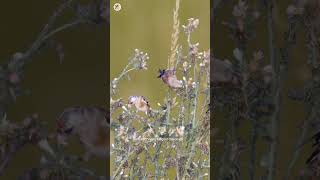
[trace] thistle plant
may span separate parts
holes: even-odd
[[[148,55],[140,50],[135,50],[127,65],[118,77],[112,79],[110,85],[112,93],[110,106],[111,122],[111,128],[113,143],[111,146],[111,161],[113,165],[111,171],[112,179],[132,178],[145,179],[164,179],[168,178],[185,179],[209,179],[210,161],[209,155],[210,117],[210,111],[209,107],[210,99],[210,55],[209,51],[200,51],[200,44],[192,42],[192,33],[197,30],[200,20],[190,17],[185,25],[180,26],[178,18],[179,1],[176,1],[176,8],[174,12],[174,23],[172,37],[171,54],[168,60],[168,69],[160,70],[159,79],[154,79],[159,83],[165,83],[167,86],[167,93],[162,102],[154,102],[150,101],[142,94],[133,94],[129,97],[122,97],[118,92],[118,84],[136,70],[138,74],[142,70],[147,71],[147,64],[152,62],[152,55],[150,55],[150,61]],[[187,55],[182,54],[184,47],[178,44],[177,38],[186,37],[187,47]],[[134,80],[128,78],[129,82]],[[115,95],[120,98],[114,98]],[[184,31],[184,35],[180,33]]]
[[[291,25],[289,31],[293,35],[290,37],[295,37],[298,27],[302,27],[306,30],[305,35],[305,39],[307,50],[307,54],[306,63],[309,67],[311,71],[311,78],[305,83],[303,88],[296,89],[292,89],[288,95],[291,99],[302,102],[304,104],[307,114],[304,121],[303,120],[302,130],[298,137],[289,165],[287,169],[286,179],[290,179],[290,174],[300,156],[302,149],[310,140],[315,141],[313,145],[314,149],[306,161],[306,167],[301,171],[300,178],[302,179],[315,178],[319,178],[318,143],[319,145],[318,136],[319,131],[318,120],[319,114],[318,110],[319,88],[319,40],[317,37],[320,32],[319,23],[320,13],[319,15],[320,6],[319,1],[297,1],[289,5],[287,9],[287,14]],[[296,39],[292,39],[292,45],[296,45]]]
[[[279,122],[279,108],[278,106],[280,98],[279,80],[277,55],[275,51],[274,34],[273,12],[271,2],[264,1],[263,7],[269,10],[265,12],[268,18],[266,19],[269,32],[269,47],[268,51],[269,62],[266,60],[263,48],[255,50],[248,49],[248,45],[255,37],[254,23],[261,18],[260,13],[257,8],[251,8],[246,1],[239,0],[232,8],[232,19],[227,21],[222,22],[230,33],[230,37],[235,43],[235,47],[232,53],[234,57],[233,61],[227,60],[223,61],[215,57],[213,62],[217,69],[212,74],[214,86],[212,88],[216,106],[228,110],[229,113],[225,115],[231,127],[227,133],[224,142],[224,153],[220,160],[220,168],[216,178],[221,179],[240,179],[243,175],[242,162],[239,161],[239,156],[244,150],[248,151],[249,159],[247,164],[249,177],[252,180],[256,179],[257,163],[257,143],[260,138],[269,146],[270,151],[262,157],[260,163],[263,168],[267,169],[263,178],[270,179],[274,178],[275,161],[277,153],[277,126]],[[241,126],[246,120],[251,124],[250,131],[250,138],[246,141],[240,137],[239,130]],[[218,70],[218,68],[228,70],[226,71]],[[265,159],[268,159],[267,164]]]

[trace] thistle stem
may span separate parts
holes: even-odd
[[[256,151],[257,135],[257,123],[255,119],[252,119],[253,123],[251,124],[253,124],[252,131],[251,143],[250,156],[249,173],[250,180],[254,180],[255,174],[255,167]]]
[[[281,87],[280,80],[281,82],[281,75],[279,71],[279,62],[277,61],[276,54],[274,31],[274,21],[273,12],[275,4],[276,3],[272,0],[268,2],[268,19],[269,49],[270,62],[271,63],[273,72],[272,77],[273,80],[272,85],[272,95],[275,108],[275,110],[272,115],[271,120],[271,133],[270,135],[272,139],[272,142],[270,143],[269,152],[269,159],[267,180],[272,180],[275,178],[276,170],[277,148],[278,142],[278,128],[280,117],[279,119],[280,113],[280,99],[281,99],[280,95]]]
[[[311,120],[318,117],[313,117],[315,113],[313,107],[311,107],[311,111],[309,106],[307,109],[306,107],[307,117],[305,121],[304,121],[301,134],[296,143],[292,158],[289,163],[286,174],[284,179],[287,180],[290,178],[291,172],[294,166],[300,155],[301,150],[301,146],[303,145],[307,135],[309,131],[310,122],[313,121]],[[312,64],[313,66],[317,66],[318,65],[317,58],[317,47],[316,40],[313,27],[306,26],[306,28],[308,28],[312,43],[311,52],[312,60]]]

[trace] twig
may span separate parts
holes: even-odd
[[[0,176],[2,175],[5,169],[9,163],[11,159],[12,156],[23,147],[24,147],[24,145],[28,143],[26,139],[21,142],[8,142],[11,144],[8,144],[8,152],[3,156],[4,158],[1,163],[0,168]],[[15,143],[17,144],[14,144]]]
[[[79,19],[78,19],[72,22],[61,26],[62,27],[57,28],[49,33],[45,36],[43,37],[43,41],[47,40],[48,39],[57,33],[62,31],[71,27],[79,24],[86,21]]]
[[[135,152],[134,150],[132,151],[123,159],[118,167],[115,172],[112,178],[113,179],[115,179],[118,175],[120,171],[123,167],[126,162]]]
[[[30,48],[24,53],[23,57],[19,59],[15,59],[10,62],[9,63],[9,68],[16,69],[20,69],[29,61],[32,56],[43,44],[51,35],[49,34],[48,34],[50,30],[55,22],[56,18],[60,16],[64,11],[67,7],[68,8],[73,1],[74,0],[68,0],[60,6],[57,9],[54,13],[50,18],[48,22],[44,27],[37,39],[33,42]],[[52,36],[53,35],[58,32],[65,29],[73,26],[79,23],[77,20],[75,24],[74,23],[68,24],[56,29],[56,30],[52,32]]]

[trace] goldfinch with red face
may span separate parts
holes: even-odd
[[[161,78],[165,84],[166,84],[170,87],[175,89],[177,88],[181,88],[182,86],[182,81],[177,79],[176,75],[175,74],[176,71],[174,70],[169,69],[167,70],[159,70],[160,76],[159,74],[158,78]]]
[[[74,135],[78,137],[81,143],[84,147],[86,151],[84,156],[84,160],[88,161],[92,154],[101,158],[105,158],[108,156],[109,142],[109,137],[108,133],[109,129],[109,124],[107,118],[107,113],[104,109],[97,107],[72,107],[64,110],[64,111],[60,116],[57,121],[58,129],[57,141],[62,144],[67,144],[66,139],[70,136]]]

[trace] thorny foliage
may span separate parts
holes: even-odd
[[[111,99],[110,105],[111,121],[111,131],[114,135],[114,142],[111,149],[111,155],[113,164],[112,175],[113,179],[120,179],[128,177],[132,178],[147,179],[152,178],[159,179],[175,177],[177,179],[191,179],[208,178],[210,165],[209,156],[209,106],[210,94],[209,90],[210,66],[210,56],[208,51],[203,52],[199,52],[199,43],[192,44],[191,37],[192,32],[196,30],[199,24],[199,19],[190,18],[187,24],[182,26],[187,37],[188,47],[188,55],[181,54],[183,49],[180,45],[176,52],[174,69],[160,70],[159,78],[168,85],[168,92],[162,103],[148,102],[148,98],[138,94],[128,97],[128,102],[124,101],[123,98]],[[146,66],[149,58],[147,54],[139,50],[135,50],[133,55],[129,62],[120,75],[112,80],[110,85],[113,96],[117,91],[118,83],[126,77],[128,77],[131,70],[147,70]],[[170,169],[174,169],[175,174],[170,173]],[[182,75],[181,81],[180,79],[178,75]],[[158,107],[154,107],[157,103]]]
[[[214,57],[212,78],[214,86],[213,86],[214,108],[215,112],[220,109],[228,112],[224,120],[228,121],[230,125],[229,131],[225,134],[223,156],[217,160],[219,169],[217,179],[241,179],[244,167],[248,167],[249,179],[276,179],[275,172],[279,168],[276,162],[278,130],[277,125],[281,120],[278,115],[281,111],[279,104],[281,96],[275,96],[283,93],[282,85],[284,82],[290,58],[291,48],[296,45],[296,38],[299,28],[304,29],[306,47],[308,51],[304,59],[311,73],[310,79],[306,81],[304,87],[299,89],[291,89],[286,93],[291,100],[303,102],[305,108],[306,116],[289,162],[287,163],[285,179],[291,179],[296,176],[302,179],[319,179],[320,175],[319,106],[319,89],[320,85],[319,60],[320,10],[320,0],[295,0],[287,7],[288,28],[284,35],[283,45],[278,53],[275,41],[275,30],[273,9],[276,5],[274,1],[259,0],[258,4],[262,7],[260,11],[251,8],[245,0],[240,0],[234,5],[232,13],[233,18],[227,22],[222,22],[227,28],[231,37],[235,42],[236,47],[233,52],[234,60],[221,60]],[[247,48],[247,44],[255,35],[253,26],[257,19],[263,20],[264,16],[267,23],[269,43],[269,49],[252,52]],[[314,151],[306,161],[306,168],[301,170],[300,174],[296,174],[292,170],[301,153],[303,146],[310,141],[310,135],[313,142]],[[237,130],[244,120],[251,121],[251,138],[246,141],[241,140]],[[269,152],[265,152],[265,155],[257,156],[256,149],[257,139],[261,139],[269,148]],[[239,155],[244,149],[250,153],[246,166],[238,160]],[[256,177],[255,172],[259,168],[267,172],[261,177]],[[269,63],[264,60],[263,51],[269,51]],[[234,144],[237,144],[244,148],[234,148]],[[215,9],[220,5],[216,2]],[[260,162],[258,167],[256,161]]]
[[[31,45],[25,52],[17,52],[5,63],[0,66],[0,147],[0,176],[4,173],[12,157],[27,144],[38,146],[43,151],[41,161],[38,167],[33,167],[32,169],[26,170],[25,174],[21,175],[18,179],[79,179],[90,177],[105,179],[107,177],[100,177],[96,175],[94,171],[84,168],[80,158],[73,155],[66,154],[63,148],[56,140],[55,133],[48,132],[48,127],[45,121],[39,119],[37,114],[28,117],[21,122],[14,121],[10,121],[6,114],[9,107],[14,105],[15,99],[22,95],[26,95],[26,91],[21,86],[25,66],[32,61],[34,56],[40,52],[45,48],[54,46],[58,54],[59,60],[62,61],[64,57],[63,47],[61,43],[55,42],[53,38],[56,34],[80,24],[89,24],[96,25],[101,24],[105,25],[105,21],[108,19],[109,11],[106,0],[96,0],[86,4],[81,4],[72,0],[62,1],[60,6],[56,9],[46,25],[43,28],[39,35]],[[75,13],[68,24],[56,25],[56,20],[67,11]]]

